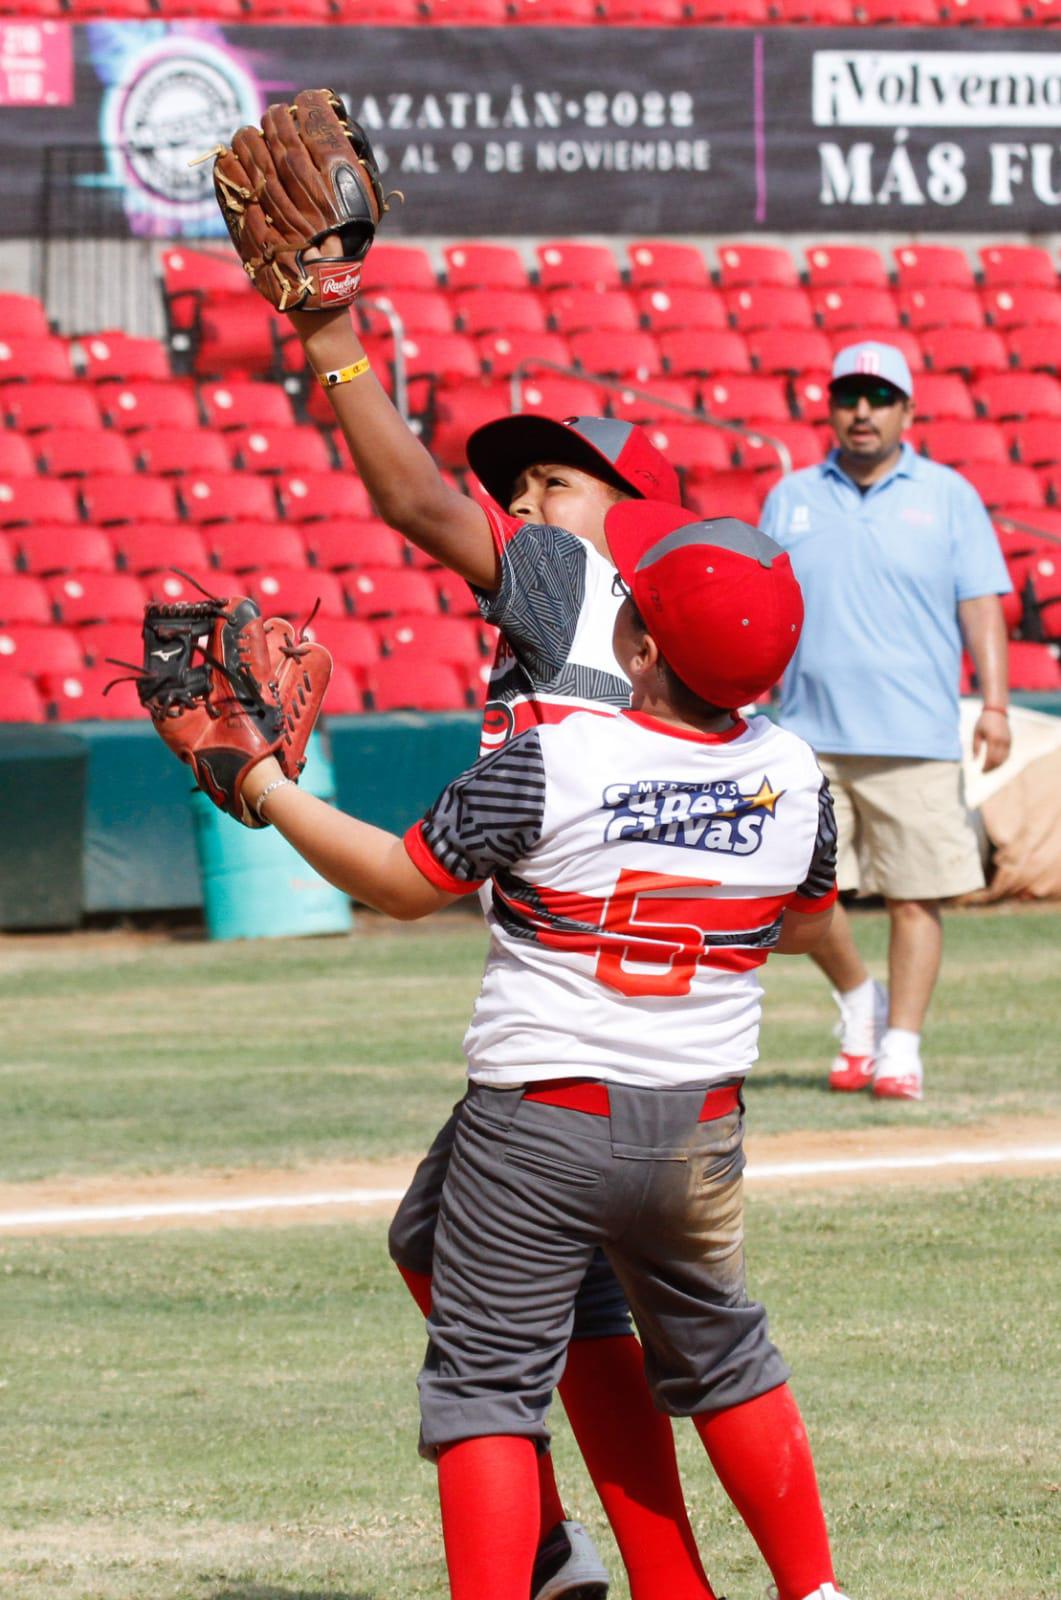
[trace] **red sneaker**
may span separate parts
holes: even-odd
[[[875,1097],[879,1098],[918,1101],[923,1100],[923,1076],[920,1070],[897,1071],[898,1064],[884,1061],[873,1082],[872,1091]]]
[[[873,1081],[877,1054],[887,1024],[888,998],[886,989],[874,980],[871,1003],[853,1004],[835,990],[833,996],[842,1013],[836,1031],[841,1041],[840,1050],[831,1065],[828,1082],[830,1090],[841,1092],[855,1092],[868,1088]]]
[[[835,1057],[830,1070],[828,1084],[830,1090],[842,1092],[856,1092],[869,1087],[873,1080],[876,1062],[875,1055],[856,1055],[841,1051]]]

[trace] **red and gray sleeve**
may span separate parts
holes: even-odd
[[[836,899],[837,830],[832,799],[827,780],[823,775],[818,793],[818,826],[808,872],[804,880],[787,902],[787,909],[807,913],[815,913],[827,909]]]
[[[465,894],[473,891],[500,868],[513,865],[529,854],[541,837],[545,806],[546,780],[538,728],[531,729],[485,757],[449,784],[422,820],[407,831],[403,842],[412,861],[430,882],[451,894]]]

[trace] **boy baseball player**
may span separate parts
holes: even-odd
[[[449,486],[369,369],[347,313],[291,315],[313,370],[329,378],[326,388],[356,467],[383,519],[471,584],[484,617],[501,630],[483,721],[482,750],[498,747],[520,730],[585,709],[612,716],[629,703],[629,685],[611,645],[618,598],[611,592],[614,568],[604,535],[604,518],[611,505],[638,495],[680,502],[678,475],[640,427],[590,416],[559,422],[527,415],[501,419],[478,430],[468,441],[469,462],[496,503],[483,505]],[[670,1424],[652,1405],[624,1297],[606,1260],[598,1254],[578,1295],[573,1344],[559,1392],[617,1540],[635,1600],[712,1600],[713,1592],[696,1551],[677,1471]],[[584,1529],[567,1518],[547,1451],[539,1457],[542,1541],[531,1600],[604,1600],[606,1572]],[[393,1222],[390,1238],[391,1255],[425,1316],[430,1312],[432,1260],[439,1201],[461,1105],[433,1141]]]
[[[742,1235],[742,1084],[756,1057],[761,992],[754,973],[772,951],[804,953],[826,932],[835,898],[835,828],[827,787],[809,746],[761,717],[746,722],[734,711],[778,679],[798,640],[803,603],[787,557],[767,536],[730,518],[705,523],[669,503],[629,501],[612,507],[605,527],[625,597],[613,630],[616,655],[632,685],[631,709],[613,718],[581,713],[522,733],[456,779],[404,841],[342,814],[290,784],[270,758],[246,777],[242,794],[324,875],[361,900],[399,918],[417,918],[489,883],[491,948],[465,1046],[471,1084],[444,1185],[435,1252],[430,1349],[420,1379],[423,1449],[436,1457],[452,1600],[526,1600],[540,1532],[536,1458],[547,1438],[544,1413],[565,1361],[577,1290],[596,1247],[604,1247],[635,1311],[655,1402],[672,1415],[691,1416],[721,1481],[763,1552],[781,1600],[839,1600],[808,1441],[762,1309],[745,1295]]]

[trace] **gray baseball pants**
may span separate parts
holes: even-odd
[[[573,1324],[575,1295],[596,1249],[603,1248],[628,1299],[644,1346],[646,1374],[658,1408],[674,1416],[729,1408],[785,1383],[789,1371],[768,1336],[765,1311],[746,1296],[743,1242],[743,1108],[711,1121],[697,1121],[708,1086],[649,1090],[608,1085],[610,1115],[600,1116],[525,1099],[524,1088],[496,1089],[472,1084],[460,1117],[443,1192],[435,1244],[430,1345],[420,1379],[422,1450],[432,1456],[441,1444],[478,1436],[513,1435],[548,1441],[545,1414],[562,1371]]]

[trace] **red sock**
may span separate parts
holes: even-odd
[[[439,1458],[438,1477],[444,1539],[452,1600],[527,1600],[539,1536],[536,1448],[532,1439],[509,1436],[491,1436],[460,1441],[442,1448]]]
[[[551,1453],[545,1450],[537,1455],[540,1498],[540,1524],[543,1535],[549,1532],[561,1521],[566,1519],[566,1513],[556,1483]],[[429,1316],[431,1309],[432,1283],[430,1275],[416,1272],[399,1265],[398,1270],[424,1316]]]
[[[397,1269],[425,1318],[430,1315],[432,1294],[432,1280],[430,1275],[413,1271],[398,1264]]]
[[[576,1438],[616,1538],[629,1576],[631,1600],[716,1600],[701,1563],[688,1519],[675,1458],[671,1422],[655,1409],[647,1386],[640,1343],[631,1335],[572,1342],[559,1392]]]
[[[835,1579],[810,1447],[798,1406],[786,1384],[744,1403],[712,1415],[700,1415],[693,1419],[721,1483],[757,1543],[778,1588],[778,1600],[802,1600],[822,1584]]]

